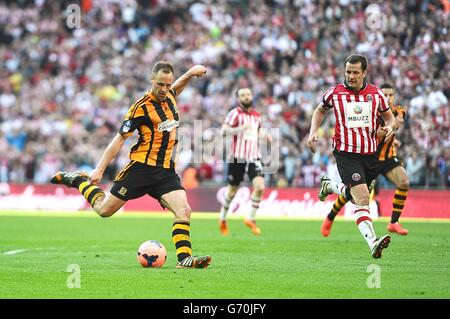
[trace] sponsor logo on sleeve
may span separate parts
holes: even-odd
[[[124,124],[122,130],[125,133],[129,132],[131,128],[131,120],[127,120]]]

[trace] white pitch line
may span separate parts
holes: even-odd
[[[15,250],[4,252],[2,253],[5,255],[12,255],[23,252],[28,251],[25,249],[17,249],[19,250]]]

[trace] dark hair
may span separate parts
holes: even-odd
[[[393,89],[394,91],[394,88],[391,84],[387,83],[383,83],[380,87],[380,89]]]
[[[174,73],[174,69],[172,63],[171,63],[167,61],[159,61],[154,65],[152,69],[151,75],[152,79],[158,72],[162,70],[165,73]]]
[[[362,71],[363,71],[367,70],[368,62],[367,58],[365,56],[356,54],[352,54],[345,59],[345,62],[344,67],[347,62],[353,64],[361,63]]]

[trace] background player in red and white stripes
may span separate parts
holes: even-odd
[[[222,134],[232,134],[231,153],[229,157],[228,172],[228,186],[220,213],[220,232],[226,236],[229,232],[226,219],[230,204],[244,178],[246,171],[252,183],[253,189],[251,196],[251,208],[244,222],[256,236],[262,233],[255,221],[255,216],[261,200],[265,186],[264,179],[262,175],[262,165],[259,159],[261,156],[258,145],[260,132],[261,120],[260,114],[253,107],[253,96],[250,88],[239,88],[236,93],[239,104],[229,112],[222,127]]]
[[[258,146],[258,133],[260,125],[260,115],[252,106],[252,94],[250,89],[238,89],[238,98],[240,102],[240,105],[232,109],[228,114],[225,120],[223,128],[228,132],[237,133],[233,136],[231,151],[232,149],[232,157],[238,159],[248,162],[253,162],[259,159],[261,157]]]
[[[388,234],[377,239],[369,212],[369,201],[370,195],[369,186],[376,178],[378,174],[378,160],[376,154],[377,146],[376,133],[379,125],[377,115],[378,111],[385,122],[383,129],[386,133],[385,140],[392,139],[396,122],[389,107],[387,98],[379,88],[365,81],[368,63],[364,56],[354,54],[345,59],[345,79],[344,83],[331,88],[326,91],[321,102],[314,111],[308,142],[308,147],[313,151],[318,138],[318,130],[328,110],[333,109],[336,121],[335,128],[335,133],[333,138],[334,154],[342,181],[346,187],[340,187],[326,176],[322,177],[321,187],[319,191],[319,199],[324,200],[328,194],[335,193],[342,195],[342,190],[348,188],[356,206],[354,214],[358,228],[370,247],[373,258],[380,258],[383,249],[388,247],[391,239]]]

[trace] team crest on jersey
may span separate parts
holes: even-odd
[[[354,173],[352,176],[352,180],[356,182],[357,182],[361,179],[361,175],[357,173]]]
[[[361,114],[362,112],[362,106],[358,104],[357,103],[354,107],[354,113],[357,114]]]
[[[366,98],[368,102],[372,102],[373,99],[371,94],[368,94]]]
[[[127,189],[125,187],[121,187],[121,188],[118,192],[120,195],[125,196],[127,192]]]

